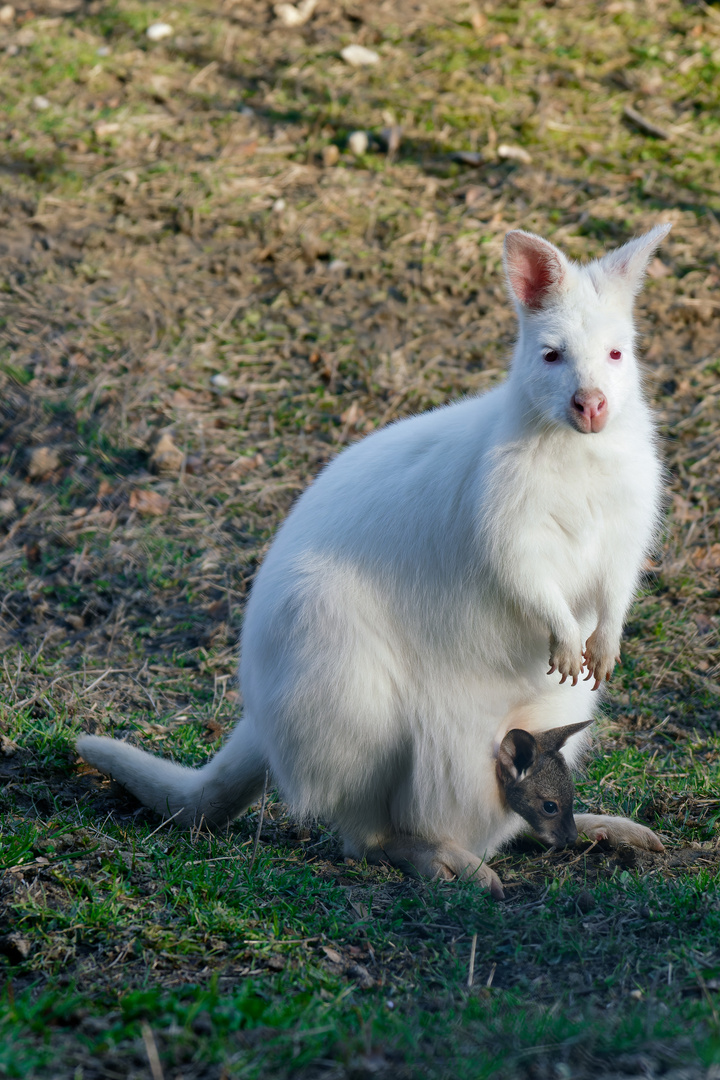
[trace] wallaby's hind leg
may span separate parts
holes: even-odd
[[[383,843],[382,847],[374,850],[368,857],[370,861],[381,861],[385,859],[409,875],[432,878],[472,880],[489,891],[494,899],[503,899],[504,893],[500,879],[490,867],[474,854],[450,843],[435,843],[408,836],[399,836]]]
[[[623,817],[607,815],[577,814],[573,816],[579,833],[583,834],[592,840],[604,839],[614,845],[625,843],[641,849],[659,852],[664,851],[664,847],[658,836],[651,830],[645,826]]]

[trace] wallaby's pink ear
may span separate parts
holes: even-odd
[[[568,725],[547,730],[537,733],[536,740],[539,749],[541,753],[558,752],[565,744],[570,737],[586,728],[592,723],[592,719],[572,725]]]
[[[539,311],[551,301],[562,283],[567,269],[567,263],[562,253],[549,242],[533,234],[514,229],[506,234],[504,244],[504,264],[509,287],[519,303],[530,311]]]
[[[523,774],[527,773],[536,760],[538,749],[535,737],[522,729],[513,729],[504,736],[499,748],[496,765],[497,774],[502,783],[516,782]]]
[[[619,277],[628,284],[635,294],[640,290],[649,261],[662,241],[672,228],[672,224],[662,224],[655,227],[647,233],[630,241],[614,251],[610,252],[600,260],[600,264],[605,273],[613,277]]]

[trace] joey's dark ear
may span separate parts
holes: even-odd
[[[580,723],[551,729],[537,733],[536,739],[539,750],[543,753],[552,752],[558,752],[565,744],[570,737],[588,727],[592,723],[592,719]]]
[[[510,290],[521,306],[531,311],[539,311],[550,303],[562,284],[568,269],[568,263],[563,254],[549,242],[533,234],[518,230],[512,230],[506,234],[504,244],[504,264]]]
[[[516,781],[530,770],[536,759],[538,751],[538,747],[535,738],[529,733],[521,729],[513,729],[504,736],[499,748],[496,767],[500,780],[505,783]]]

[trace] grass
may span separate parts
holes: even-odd
[[[645,1075],[706,1079],[720,1066],[718,876],[720,442],[718,438],[717,248],[720,19],[713,5],[614,3],[320,5],[304,28],[287,30],[263,0],[205,8],[183,0],[169,9],[128,0],[55,8],[42,0],[0,27],[0,245],[0,664],[0,1075],[23,1077],[307,1078],[434,1077],[556,1080]],[[73,742],[80,730],[114,733],[193,765],[210,756],[242,707],[234,680],[236,641],[249,588],[278,523],[318,469],[347,444],[393,419],[491,386],[502,377],[515,329],[500,277],[502,234],[516,226],[543,233],[577,258],[591,258],[661,219],[674,222],[640,302],[647,385],[659,422],[669,490],[667,524],[627,626],[623,652],[577,794],[584,809],[633,815],[663,833],[665,856],[587,844],[556,853],[524,840],[494,861],[509,897],[498,905],[464,883],[415,883],[388,869],[343,863],[338,840],[322,822],[293,822],[275,792],[220,837],[166,827],[77,760]],[[353,40],[378,50],[378,67],[353,70],[338,55]],[[629,105],[670,137],[646,135],[626,117]],[[171,23],[173,36],[153,45],[144,32],[157,19]],[[372,137],[366,154],[354,158],[347,137],[360,128]],[[394,156],[382,150],[382,130],[398,124],[403,134]],[[176,465],[161,462],[156,448],[169,428]],[[38,449],[51,450],[46,473],[33,466]],[[503,156],[505,145],[525,150],[529,163]]]

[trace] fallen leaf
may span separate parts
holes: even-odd
[[[170,506],[170,500],[166,497],[161,495],[155,491],[143,489],[135,489],[130,493],[129,502],[129,507],[142,515],[153,516],[161,516],[169,512]]]
[[[37,479],[45,477],[54,472],[61,465],[60,456],[57,450],[51,447],[40,446],[33,448],[30,454],[27,470],[28,477],[31,479]]]
[[[242,456],[228,466],[228,471],[242,474],[248,472],[264,463],[264,457],[259,453],[253,456]]]
[[[343,959],[341,955],[334,949],[330,947],[324,946],[322,948],[326,956],[332,963],[341,964],[343,963]]]
[[[0,754],[6,757],[11,757],[19,750],[18,745],[12,740],[4,734],[0,733]]]
[[[716,543],[707,548],[699,547],[694,550],[692,554],[692,559],[696,567],[702,570],[715,569],[720,568],[720,543]]]

